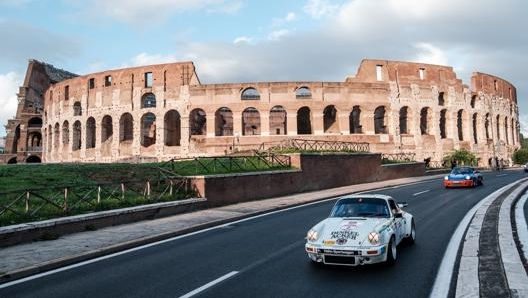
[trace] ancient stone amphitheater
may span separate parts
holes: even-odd
[[[491,166],[496,159],[511,162],[512,153],[520,147],[518,109],[515,87],[504,79],[488,74],[473,72],[470,87],[458,79],[452,67],[409,62],[363,59],[355,76],[347,77],[341,82],[260,82],[201,84],[193,62],[181,62],[113,70],[79,76],[31,59],[25,83],[20,87],[18,116],[7,123],[6,154],[2,158],[4,163],[39,161],[46,162],[91,162],[162,161],[174,158],[221,155],[264,147],[288,139],[321,140],[336,142],[367,142],[371,152],[387,154],[412,153],[417,161],[428,159],[433,164],[440,163],[445,155],[459,149],[465,149],[476,154],[482,167]]]

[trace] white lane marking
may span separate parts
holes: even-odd
[[[523,251],[525,259],[528,259],[528,228],[524,212],[524,206],[528,198],[528,193],[524,194],[518,202],[515,209],[515,220],[517,228],[517,235],[520,243],[525,244],[521,246],[521,250]]]
[[[180,297],[181,298],[188,298],[193,296],[227,279],[237,274],[239,272],[237,271],[233,271],[212,281]]]
[[[417,192],[419,193],[414,193],[413,196],[415,196],[425,193],[429,192],[431,190],[424,190],[426,191]]]
[[[509,187],[511,184],[505,186],[484,198],[473,207],[465,216],[462,220],[453,234],[446,249],[431,292],[429,298],[438,298],[447,297],[449,292],[455,262],[457,257],[458,249],[462,240],[464,233],[472,219],[478,208],[491,198],[495,197]]]

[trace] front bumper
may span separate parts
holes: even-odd
[[[338,247],[320,246],[308,243],[307,242],[305,249],[310,259],[315,262],[334,265],[338,265],[353,266],[378,263],[386,261],[387,255],[387,245],[374,246],[370,247]]]
[[[443,185],[444,183],[444,187],[472,187],[475,185],[473,180],[471,179],[469,180],[444,180]]]

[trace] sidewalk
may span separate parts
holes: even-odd
[[[110,227],[97,230],[65,235],[55,240],[33,242],[0,249],[0,287],[5,283],[18,279],[50,270],[146,244],[180,235],[221,224],[273,211],[350,193],[357,192],[427,180],[438,179],[443,175],[426,176],[406,178],[355,185],[287,196],[278,198],[254,201],[171,216],[157,219]],[[509,248],[516,250],[515,246]]]

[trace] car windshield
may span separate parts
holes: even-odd
[[[389,209],[386,200],[382,199],[374,198],[346,198],[338,201],[334,207],[331,212],[330,217],[382,217],[386,218],[390,217]]]
[[[455,168],[452,170],[452,174],[471,174],[475,171],[471,168],[463,167],[461,168]]]

